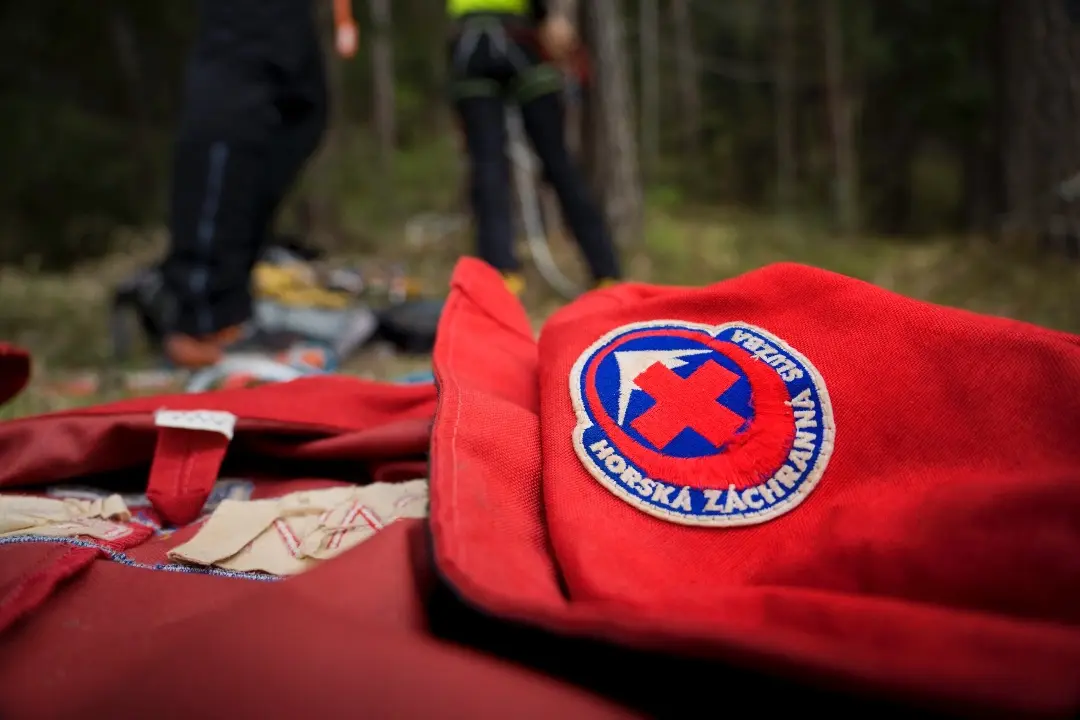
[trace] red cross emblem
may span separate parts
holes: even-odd
[[[635,384],[654,399],[655,404],[631,423],[632,427],[657,448],[661,450],[687,428],[692,429],[715,446],[720,447],[734,436],[745,422],[744,418],[718,402],[718,398],[738,381],[739,375],[708,359],[703,365],[685,379],[661,363],[655,363],[635,378]]]

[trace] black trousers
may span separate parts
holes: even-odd
[[[184,106],[175,143],[170,201],[170,247],[161,269],[172,310],[166,320],[167,331],[200,336],[245,322],[251,315],[250,274],[270,230],[278,206],[321,140],[328,119],[324,68],[311,5],[307,0],[202,0],[199,37],[190,58],[184,89]]]
[[[499,37],[462,32],[451,43],[452,80],[455,85],[455,106],[463,127],[470,164],[470,199],[476,225],[478,255],[501,272],[518,271],[521,265],[514,252],[514,233],[511,210],[511,169],[508,158],[505,104],[526,76],[543,63],[535,50],[526,44],[518,43],[509,34]],[[616,253],[607,225],[584,180],[567,149],[561,94],[554,90],[520,98],[521,114],[525,131],[543,166],[544,175],[557,195],[564,218],[580,248],[594,279],[617,279],[620,275]]]

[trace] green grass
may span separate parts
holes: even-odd
[[[777,261],[796,261],[850,275],[914,298],[1017,319],[1072,332],[1080,332],[1080,304],[1075,290],[1080,286],[1080,269],[1075,265],[1015,248],[996,246],[983,239],[940,238],[915,242],[880,238],[844,239],[833,237],[810,223],[787,222],[732,210],[678,211],[669,208],[650,210],[644,246],[628,253],[628,271],[634,279],[662,284],[699,285],[716,282]],[[22,396],[0,410],[0,419],[118,398],[126,393],[109,389],[81,398],[50,391],[50,383],[70,371],[101,371],[110,367],[106,312],[112,283],[153,255],[161,239],[146,238],[129,243],[131,249],[63,276],[0,269],[0,338],[32,350],[35,361],[35,382]],[[399,231],[388,222],[380,232],[381,259],[390,258],[408,263],[411,270],[422,277],[430,295],[443,295],[454,260],[469,243],[463,236],[414,252],[403,248]],[[426,366],[425,358],[399,358],[379,352],[365,352],[349,363],[348,372],[380,379]],[[533,282],[525,301],[538,323],[558,306],[559,301]],[[573,263],[570,246],[561,240],[555,246],[563,264]]]
[[[827,269],[864,280],[912,298],[1016,319],[1071,332],[1080,332],[1080,267],[1056,257],[1041,256],[1027,248],[995,244],[983,238],[939,238],[916,241],[879,238],[842,239],[805,225],[731,211],[684,218],[669,214],[651,216],[645,251],[631,262],[635,275],[658,283],[699,284],[713,282],[777,261],[793,261]]]

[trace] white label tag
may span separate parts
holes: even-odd
[[[237,416],[225,411],[203,410],[174,410],[160,409],[155,414],[155,425],[159,427],[167,427],[181,429],[219,433],[231,441],[233,437]]]

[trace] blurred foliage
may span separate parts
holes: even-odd
[[[112,248],[115,228],[160,225],[164,219],[170,144],[186,57],[196,24],[196,2],[4,0],[0,4],[0,153],[5,171],[0,179],[0,263],[56,269],[104,255]],[[994,204],[973,199],[974,173],[985,173],[986,164],[973,165],[970,158],[994,153],[997,141],[990,111],[997,93],[991,54],[997,3],[990,0],[846,0],[844,19],[852,87],[857,102],[861,193],[868,230],[896,235],[953,232],[979,225],[975,208]],[[317,179],[306,177],[303,190],[327,200],[348,243],[371,244],[380,231],[410,212],[453,206],[460,177],[456,143],[443,92],[445,33],[442,4],[416,0],[394,0],[394,46],[399,154],[393,169],[381,169],[369,133],[373,89],[369,52],[334,69],[338,121]],[[649,194],[664,209],[679,203],[771,207],[775,181],[774,99],[769,70],[777,41],[772,0],[698,0],[692,3],[694,32],[702,66],[704,152],[691,156],[682,149],[674,95],[672,37],[663,41],[663,161]],[[800,77],[797,102],[800,207],[812,215],[827,202],[831,176],[822,84],[821,39],[815,3],[800,3],[797,43]],[[731,73],[732,62],[753,72]],[[366,4],[356,5],[363,26]]]

